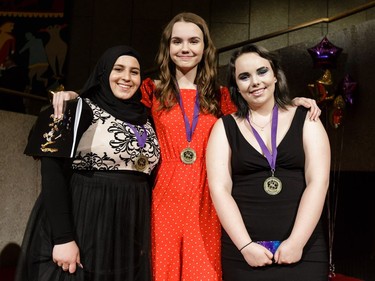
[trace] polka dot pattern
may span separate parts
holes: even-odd
[[[152,257],[154,280],[199,280],[210,281],[221,280],[220,243],[221,227],[210,197],[209,193],[205,163],[205,151],[210,131],[217,118],[207,114],[200,114],[197,126],[194,132],[190,146],[197,152],[197,160],[191,165],[184,164],[180,159],[180,152],[188,146],[182,112],[178,104],[169,111],[158,111],[159,102],[152,95],[154,87],[153,80],[146,80],[142,86],[143,102],[151,108],[161,151],[161,162],[153,192],[152,211]],[[181,89],[181,93],[186,113],[191,125],[194,108],[195,96],[195,90]],[[227,90],[225,95],[229,97]]]

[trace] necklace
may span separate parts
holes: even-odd
[[[265,125],[261,126],[255,123],[252,118],[251,111],[250,113],[250,122],[256,126],[256,127],[260,128],[261,131],[264,131],[264,129],[269,123],[270,125],[270,123],[272,119],[272,114],[270,119]]]

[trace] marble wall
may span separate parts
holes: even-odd
[[[0,237],[0,252],[5,245],[11,242],[18,244],[22,242],[24,230],[32,207],[40,191],[40,183],[39,162],[23,154],[29,132],[36,119],[35,116],[5,111],[0,111],[0,134],[1,138],[0,145]]]

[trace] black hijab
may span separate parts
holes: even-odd
[[[117,119],[137,125],[141,125],[147,123],[147,114],[145,106],[141,102],[141,94],[139,88],[137,91],[130,99],[122,100],[115,97],[110,87],[109,80],[109,76],[116,61],[120,56],[125,55],[131,56],[137,59],[140,64],[140,56],[137,51],[126,45],[121,45],[110,48],[104,52],[82,89],[80,96],[89,98],[99,106]]]

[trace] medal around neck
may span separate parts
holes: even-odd
[[[145,155],[141,153],[136,159],[134,164],[134,168],[138,171],[142,172],[147,169],[147,168],[149,164],[148,159]]]
[[[191,143],[193,132],[194,132],[198,122],[199,116],[199,95],[197,90],[196,92],[192,124],[191,126],[188,118],[185,112],[183,103],[182,98],[178,90],[178,99],[180,108],[183,115],[184,123],[185,125],[186,137],[189,144]],[[181,161],[185,164],[193,164],[196,160],[197,156],[195,150],[189,147],[187,147],[181,151],[180,156]]]
[[[276,139],[277,130],[278,116],[278,108],[276,104],[273,108],[272,113],[271,141],[272,147],[272,152],[268,149],[261,137],[251,124],[250,120],[248,116],[246,118],[258,143],[260,146],[271,168],[272,175],[265,180],[263,186],[265,192],[270,195],[276,195],[280,193],[282,189],[282,182],[278,178],[274,176],[276,165],[277,152]]]
[[[149,163],[148,159],[142,152],[143,149],[146,143],[147,137],[147,131],[144,126],[145,125],[141,125],[143,132],[142,136],[135,126],[129,123],[125,122],[132,130],[137,140],[138,145],[140,148],[140,154],[135,160],[133,165],[136,170],[142,172],[148,167]]]
[[[184,149],[183,149],[180,154],[181,161],[186,164],[193,164],[196,160],[197,157],[196,154],[195,150],[189,147],[188,147]]]
[[[276,195],[280,193],[282,189],[282,183],[277,177],[273,176],[270,177],[268,177],[264,182],[264,186],[263,184],[264,190],[265,192],[270,195]]]

